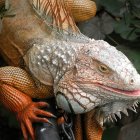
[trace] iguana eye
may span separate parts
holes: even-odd
[[[102,64],[100,64],[99,67],[98,67],[100,72],[105,73],[109,73],[109,71],[108,67]]]

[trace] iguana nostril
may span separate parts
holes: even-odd
[[[130,82],[130,84],[134,84],[134,79],[131,79]]]

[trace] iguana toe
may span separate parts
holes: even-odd
[[[26,140],[28,140],[28,137],[31,137],[32,140],[35,140],[35,136],[34,131],[32,124],[34,122],[43,122],[48,123],[52,124],[51,123],[46,117],[55,117],[52,113],[48,112],[45,111],[40,109],[40,108],[48,106],[48,104],[44,102],[36,102],[38,103],[33,102],[30,104],[25,108],[21,111],[17,113],[17,118],[20,123],[20,124],[24,138]],[[40,117],[41,116],[43,117]]]

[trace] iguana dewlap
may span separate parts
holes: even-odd
[[[0,35],[0,52],[11,66],[0,68],[0,99],[3,104],[12,111],[16,113],[21,126],[24,137],[24,139],[28,139],[28,132],[32,139],[35,139],[32,126],[32,122],[48,122],[47,118],[41,118],[37,115],[42,115],[45,117],[54,117],[51,113],[40,110],[39,108],[48,105],[44,102],[36,103],[32,102],[31,98],[41,98],[53,96],[51,93],[54,91],[55,96],[58,106],[71,113],[79,114],[88,112],[84,117],[85,136],[87,140],[100,140],[102,131],[101,126],[105,120],[114,118],[115,114],[120,117],[120,111],[121,111],[127,114],[127,108],[134,110],[136,110],[130,106],[135,106],[140,98],[140,76],[126,56],[104,41],[91,39],[82,35],[75,24],[74,20],[79,21],[87,19],[90,17],[95,15],[95,3],[89,0],[82,0],[82,4],[80,0],[20,0],[11,0],[11,11],[16,15],[13,17],[3,17],[3,29]],[[77,140],[81,140],[82,136],[81,133],[84,133],[81,129],[79,115],[76,122],[78,129],[76,129],[75,136]],[[22,59],[24,60],[25,66],[25,70],[14,66],[19,66]],[[89,14],[91,16],[83,16],[79,13],[84,13],[85,9]],[[85,7],[84,3],[87,3]],[[94,108],[99,108],[98,110]]]

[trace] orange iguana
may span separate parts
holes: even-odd
[[[84,123],[82,127],[81,123],[82,121],[79,114],[75,120],[75,136],[76,140],[83,140],[83,135],[85,140],[101,140],[102,134],[102,126],[105,121],[115,119],[115,114],[120,117],[120,113],[121,111],[127,114],[127,109],[129,108],[135,111],[135,107],[140,97],[140,76],[126,56],[104,41],[91,39],[83,35],[76,26],[75,21],[83,21],[95,15],[96,11],[96,6],[94,2],[90,0],[14,0],[10,0],[9,9],[4,14],[2,19],[3,27],[0,37],[0,53],[8,63],[10,66],[0,68],[0,100],[7,108],[16,113],[17,118],[20,124],[25,140],[27,140],[29,135],[34,140],[35,136],[33,131],[32,122],[49,122],[46,117],[53,117],[53,114],[44,111],[38,108],[48,105],[47,103],[41,102],[33,102],[30,98],[48,98],[54,96],[59,107],[60,107],[68,112],[78,114],[85,113],[83,119]],[[16,15],[12,17],[5,16],[8,11]],[[19,68],[22,60],[24,61],[24,69]],[[40,115],[45,117],[39,117]],[[0,5],[3,1],[1,0]]]

